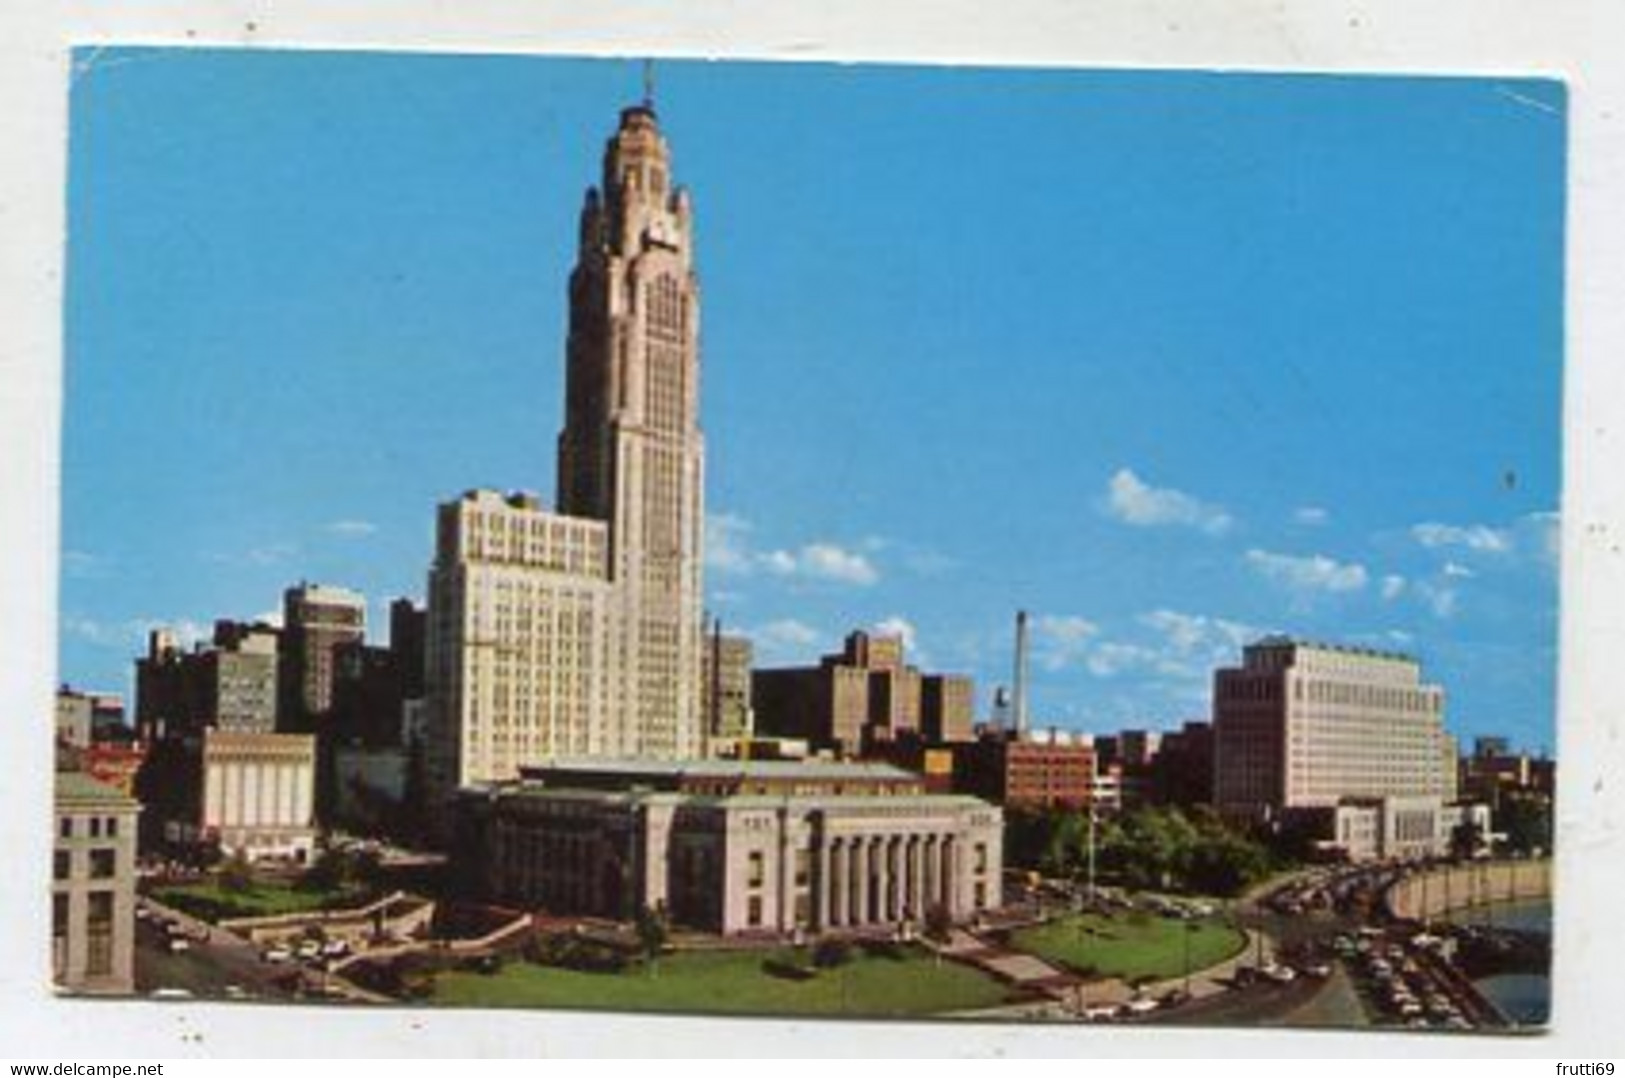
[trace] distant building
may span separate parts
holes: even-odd
[[[316,840],[315,791],[316,748],[314,735],[282,734],[235,731],[222,728],[205,732],[202,744],[202,810],[199,820],[201,840],[218,845],[224,856],[241,855],[251,861],[272,859],[303,863],[311,858]]]
[[[360,643],[366,634],[366,601],[361,595],[343,588],[303,583],[286,590],[283,597],[283,624],[281,632],[281,729],[292,732],[312,732],[332,708],[338,649],[345,644]]]
[[[227,856],[240,852],[248,858],[307,859],[313,846],[316,757],[313,735],[278,733],[280,632],[270,626],[223,621],[216,623],[213,647],[181,652],[172,634],[160,629],[150,636],[148,654],[137,663],[137,721],[144,752],[132,785],[146,808],[142,822],[144,846],[178,852],[216,846]]]
[[[1513,752],[1506,738],[1481,738],[1475,740],[1473,753],[1459,761],[1459,781],[1461,796],[1471,800],[1485,802],[1498,812],[1504,800],[1510,796],[1532,796],[1549,799],[1555,794],[1555,762],[1548,758],[1524,752]]]
[[[752,698],[758,730],[767,735],[804,739],[815,749],[846,757],[880,755],[887,744],[915,740],[938,745],[970,737],[973,682],[959,675],[925,675],[905,662],[904,641],[898,636],[857,631],[847,635],[842,652],[824,657],[816,667],[757,670],[752,677]]]
[[[1211,723],[1191,721],[1184,724],[1180,730],[1165,732],[1152,769],[1152,799],[1159,804],[1181,806],[1210,805],[1213,801],[1213,731]]]
[[[1421,859],[1450,851],[1455,843],[1457,828],[1466,823],[1478,828],[1478,848],[1487,848],[1491,836],[1489,807],[1481,804],[1443,805],[1437,798],[1426,796],[1343,800],[1334,807],[1307,811],[1322,813],[1329,819],[1321,845],[1328,852],[1357,861],[1379,859]]]
[[[961,922],[999,905],[1002,864],[1002,817],[998,809],[971,798],[924,794],[916,777],[886,765],[704,761],[672,763],[591,759],[528,771],[524,781],[465,791],[459,803],[459,839],[452,849],[462,877],[496,900],[552,913],[630,919],[641,908],[664,908],[677,925],[728,935],[856,931],[910,922],[920,924],[936,907]]]
[[[1245,649],[1242,667],[1217,671],[1214,692],[1215,797],[1221,811],[1236,818],[1323,827],[1340,806],[1388,802],[1399,845],[1411,851],[1411,833],[1437,844],[1440,827],[1426,825],[1420,807],[1425,801],[1439,817],[1447,794],[1442,688],[1422,682],[1420,664],[1411,656],[1271,636]]]
[[[273,627],[221,621],[215,625],[214,646],[183,652],[171,632],[160,628],[149,635],[148,654],[137,662],[137,726],[143,741],[173,736],[199,736],[204,729],[218,728],[250,732],[269,732],[277,729],[278,701],[278,633]]]
[[[52,965],[54,985],[65,991],[105,994],[129,994],[135,989],[133,977],[137,822],[141,806],[135,800],[77,771],[58,771],[54,780],[55,832],[52,892]]]
[[[755,730],[751,705],[751,684],[753,661],[753,648],[749,639],[741,636],[722,635],[719,623],[708,638],[703,655],[701,682],[704,713],[715,753],[715,742],[719,739],[734,741],[751,736]]]
[[[1022,739],[1014,733],[993,730],[974,741],[953,746],[953,790],[1011,808],[1034,809],[1088,807],[1095,799],[1096,760],[1094,747],[1087,735],[1073,735],[1059,731],[1038,732]]]
[[[130,735],[125,725],[123,700],[118,694],[85,692],[63,685],[56,694],[55,727],[57,739],[80,748],[87,747],[94,743],[115,740],[128,740]]]

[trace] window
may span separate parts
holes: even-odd
[[[110,891],[92,892],[88,897],[86,975],[109,975],[112,971],[113,905],[114,895]]]
[[[89,833],[90,837],[95,838],[101,837],[101,832],[102,818],[93,816],[89,818]]]
[[[763,919],[763,901],[761,896],[755,895],[749,897],[747,916],[749,927],[760,927]]]
[[[797,885],[805,885],[809,882],[810,874],[810,851],[805,849],[796,850],[795,861],[795,881]]]
[[[72,816],[63,816],[59,821],[59,835],[63,838],[72,838],[74,833]]]
[[[56,880],[67,880],[71,874],[71,855],[69,851],[59,850],[54,852],[54,866],[53,875]]]
[[[116,851],[111,849],[98,849],[90,851],[90,876],[94,879],[106,879],[114,876],[116,869]]]
[[[765,880],[765,861],[764,854],[760,851],[753,851],[749,854],[747,882],[750,887],[761,887]]]

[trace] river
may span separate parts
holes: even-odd
[[[1476,981],[1476,986],[1512,1020],[1520,1025],[1542,1025],[1548,1021],[1550,1013],[1550,979],[1548,975],[1517,973],[1492,976]],[[1458,923],[1491,925],[1551,935],[1552,910],[1549,899],[1508,903],[1499,903],[1451,911],[1448,918]]]

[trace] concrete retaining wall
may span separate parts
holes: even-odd
[[[1386,900],[1390,915],[1402,919],[1434,918],[1447,910],[1484,904],[1549,898],[1551,894],[1551,860],[1482,862],[1441,868],[1407,877],[1388,889]]]

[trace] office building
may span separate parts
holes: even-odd
[[[1088,736],[1056,730],[1035,731],[1023,737],[1015,731],[989,729],[975,741],[953,745],[953,790],[1011,808],[1038,810],[1054,808],[1085,808],[1095,801],[1096,752]]]
[[[702,675],[703,711],[706,717],[713,755],[722,741],[733,743],[750,738],[754,731],[751,701],[753,650],[750,639],[722,634],[719,622],[709,637],[703,654]]]
[[[692,208],[687,193],[674,185],[669,151],[649,104],[625,109],[604,153],[601,184],[589,189],[580,216],[578,258],[570,279],[564,426],[558,440],[558,512],[549,512],[533,497],[474,492],[440,509],[436,559],[430,582],[427,664],[431,778],[438,798],[465,783],[516,777],[520,765],[562,755],[588,753],[674,759],[704,755],[707,734],[701,687],[703,636],[701,619],[704,445],[699,425],[698,287],[693,258]]]
[[[51,916],[53,984],[64,991],[103,994],[127,994],[133,991],[136,859],[136,837],[140,805],[135,800],[77,771],[57,770],[55,777],[54,806],[55,827]]]
[[[1385,813],[1403,835],[1437,836],[1441,829],[1420,819],[1424,801],[1440,817],[1448,789],[1444,768],[1443,689],[1422,680],[1420,664],[1411,656],[1272,636],[1244,649],[1243,666],[1216,672],[1214,695],[1215,797],[1220,810],[1235,819],[1281,821],[1326,828],[1339,805],[1392,801]],[[1408,838],[1399,841],[1407,850],[1416,849]]]
[[[662,908],[679,926],[728,935],[863,931],[923,921],[937,911],[960,922],[1000,905],[1002,814],[974,798],[925,794],[916,777],[887,765],[706,760],[680,763],[594,759],[531,770],[522,781],[465,790],[459,802],[459,838],[452,850],[462,879],[496,901],[559,914],[629,919],[641,908]]]
[[[917,741],[935,745],[969,739],[974,688],[971,679],[956,675],[925,675],[907,663],[901,636],[856,631],[847,635],[841,652],[824,656],[816,667],[757,670],[752,677],[752,701],[758,731],[768,735],[804,739],[815,749],[845,757],[884,756],[892,744]]]
[[[365,636],[366,604],[362,596],[346,589],[303,582],[286,590],[283,597],[283,623],[281,633],[281,729],[291,732],[313,732],[332,707],[337,651],[341,645],[360,642]]]

